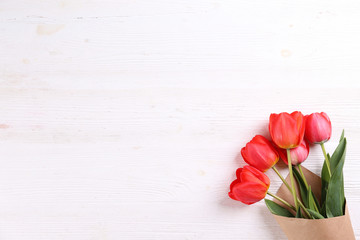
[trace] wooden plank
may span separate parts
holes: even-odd
[[[358,60],[360,54],[359,1],[330,2],[324,0],[299,2],[269,1],[207,1],[203,0],[147,1],[81,1],[4,1],[0,3],[0,204],[0,238],[10,240],[47,239],[112,239],[117,240],[164,239],[287,239],[262,202],[247,207],[226,197],[237,168],[244,165],[242,159],[235,159],[240,149],[257,133],[269,137],[267,128],[269,113],[299,110],[306,114],[317,111],[326,111],[333,122],[333,137],[326,145],[329,152],[333,151],[344,128],[349,142],[345,170],[346,195],[356,237],[360,238],[360,218],[356,213],[360,208],[360,180],[358,176],[360,149],[360,72]],[[321,149],[314,147],[304,165],[316,173],[320,172],[322,157]],[[279,187],[280,181],[273,172],[268,172],[273,193]],[[287,174],[286,168],[281,168],[282,174]]]

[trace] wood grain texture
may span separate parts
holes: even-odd
[[[98,240],[239,239],[286,239],[262,201],[250,207],[227,198],[228,187],[234,177],[235,170],[245,163],[235,157],[243,146],[258,132],[267,136],[267,120],[270,113],[297,110],[307,113],[326,111],[333,122],[333,138],[326,146],[329,152],[333,151],[344,128],[349,142],[345,168],[346,196],[356,236],[360,238],[360,180],[359,176],[360,140],[360,35],[359,2],[350,0],[333,2],[323,0],[294,2],[278,1],[193,0],[145,1],[108,0],[18,1],[2,0],[0,7],[0,238],[8,240],[51,239]],[[321,150],[315,147],[304,165],[316,173],[320,172],[322,157]],[[270,171],[271,189],[274,193],[281,183]]]

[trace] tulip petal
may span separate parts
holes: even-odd
[[[237,179],[233,181],[230,185],[230,191],[231,193],[231,189],[237,184],[241,183],[241,180]]]
[[[236,172],[236,176],[239,180],[240,178],[241,173],[243,169],[244,168],[238,168]]]
[[[257,183],[251,182],[243,182],[239,184],[236,184],[232,190],[231,198],[242,202],[249,205],[259,201],[263,199],[266,195],[268,188],[263,185]]]
[[[260,184],[264,184],[262,185],[268,186],[270,185],[270,181],[268,177],[262,172],[255,168],[250,166],[245,166],[240,176],[241,181],[244,182],[246,178],[247,179],[250,181],[258,182]]]

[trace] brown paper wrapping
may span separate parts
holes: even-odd
[[[344,216],[342,216],[324,219],[305,219],[284,217],[272,214],[282,229],[289,240],[354,240],[355,238],[347,206],[346,207]],[[302,169],[309,185],[317,198],[320,200],[321,192],[321,178],[315,174],[303,167]],[[277,193],[278,196],[284,199],[294,206],[293,196],[284,184],[282,184]],[[286,179],[291,187],[289,174]],[[287,208],[286,206],[276,200],[273,201]],[[297,192],[299,191],[298,186],[297,186]],[[298,192],[297,196],[300,196]]]

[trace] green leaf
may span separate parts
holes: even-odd
[[[330,159],[330,167],[332,171],[332,175],[335,170],[335,169],[339,163],[343,154],[345,150],[346,144],[346,140],[342,135],[342,138],[339,143],[337,147],[332,155]]]
[[[339,142],[341,142],[343,140],[344,136],[344,129],[343,129]]]
[[[271,213],[277,215],[287,217],[294,217],[294,215],[289,211],[283,207],[276,203],[268,199],[265,199],[266,206],[267,206]]]
[[[308,213],[309,212],[313,219],[324,219],[324,217],[320,214],[317,212],[310,209],[307,209]]]
[[[326,164],[326,162],[324,161],[321,173],[322,188],[321,197],[321,203],[323,204],[325,202],[326,196],[328,185],[330,178],[330,177]]]
[[[320,205],[317,198],[316,197],[315,195],[311,190],[312,198],[313,199],[315,204],[316,204],[317,209],[321,210],[320,209]]]
[[[316,211],[315,206],[315,202],[313,196],[313,194],[311,190],[311,186],[309,186],[307,196],[308,194],[308,208],[312,210]]]
[[[301,199],[306,208],[307,206],[308,208],[308,191],[304,182],[300,174],[297,169],[293,166],[292,165],[294,176],[299,186],[300,191]]]
[[[321,174],[321,180],[322,184],[321,193],[321,209],[322,209],[321,213],[324,214],[325,214],[326,210],[325,209],[326,196],[328,188],[328,184],[330,179],[330,176],[327,168],[326,161],[324,160],[322,169]],[[328,153],[328,159],[330,159],[330,155]]]
[[[325,216],[325,219],[327,217],[326,212],[326,203],[324,203],[321,207],[320,211],[321,215]]]
[[[303,218],[301,211],[301,208],[299,207],[296,214],[296,218]]]
[[[337,163],[335,168],[329,181],[328,188],[326,196],[326,213],[327,217],[331,217],[342,216],[344,213],[344,208],[345,200],[344,191],[343,168],[345,159],[346,151],[346,138],[343,138],[340,142],[333,155],[332,154],[331,160],[333,163]]]

